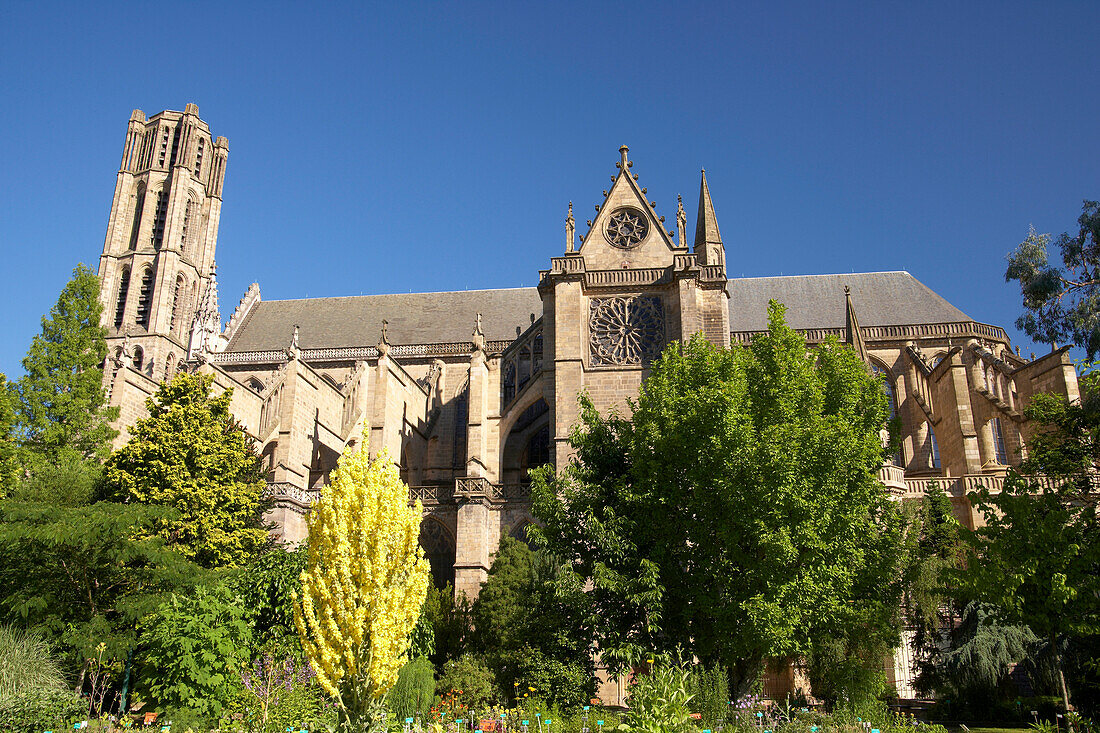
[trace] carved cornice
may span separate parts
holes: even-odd
[[[388,354],[392,357],[423,357],[428,358],[444,356],[468,356],[473,353],[474,346],[472,342],[454,342],[450,343],[418,344],[392,346]],[[353,346],[347,347],[312,349],[301,349],[299,358],[306,362],[339,362],[378,359],[379,353],[375,346]],[[285,350],[263,350],[259,351],[224,352],[208,355],[211,363],[226,365],[241,364],[261,364],[284,363],[289,359]],[[509,346],[514,340],[495,340],[487,342],[487,350],[491,353],[499,353]]]
[[[981,337],[1007,342],[1007,335],[1002,328],[973,321],[957,322],[880,326],[862,326],[861,332],[865,341],[901,341],[920,338],[932,338]],[[837,328],[795,329],[810,343],[822,343],[829,335],[843,339],[846,331],[842,326]],[[766,332],[762,330],[731,332],[731,342],[747,344],[756,336]]]

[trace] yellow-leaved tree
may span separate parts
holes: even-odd
[[[319,501],[312,506],[309,524],[307,569],[301,574],[302,590],[294,599],[295,622],[304,649],[320,684],[338,703],[340,729],[359,732],[385,729],[384,696],[393,687],[406,656],[410,634],[417,622],[426,595],[430,569],[418,542],[422,510],[419,500],[410,508],[407,489],[386,451],[372,462],[365,448],[345,451]]]

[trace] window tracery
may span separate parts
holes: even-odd
[[[663,306],[660,298],[656,296],[638,296],[632,297],[593,298],[590,302],[590,356],[592,366],[619,365],[639,365],[651,361],[659,355],[664,343],[664,323]]]

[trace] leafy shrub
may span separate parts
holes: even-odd
[[[46,730],[63,731],[71,727],[73,723],[84,719],[87,711],[87,704],[70,690],[62,688],[46,688],[41,687],[21,691],[11,695],[0,695],[0,733],[41,733]]]
[[[271,713],[266,729],[267,733],[281,733],[289,728],[321,731],[334,728],[336,723],[336,706],[326,698],[319,684],[312,683],[296,687],[281,697]]]
[[[703,728],[714,729],[722,727],[726,719],[729,698],[728,681],[725,671],[717,666],[709,669],[701,665],[694,668],[688,678],[688,691],[692,696],[692,709],[701,715],[700,722]]]
[[[572,710],[585,703],[595,691],[596,686],[593,676],[583,666],[560,660],[544,653],[540,650],[525,646],[520,651],[515,662],[516,676],[521,686],[534,687],[537,694],[551,704],[562,709]]]
[[[227,587],[219,585],[209,588],[200,586],[188,597],[172,595],[169,601],[160,607],[141,632],[141,642],[144,647],[141,675],[146,688],[154,699],[163,705],[183,711],[190,710],[205,718],[218,719],[241,685],[239,673],[251,640],[251,629],[239,599]]]
[[[389,693],[386,700],[388,709],[400,720],[410,717],[424,717],[430,709],[434,700],[435,690],[434,668],[426,656],[419,656],[403,666],[399,673],[397,681]]]
[[[687,689],[689,673],[681,667],[673,664],[659,663],[646,675],[640,677],[630,689],[627,701],[630,707],[622,726],[629,733],[687,733],[694,730],[689,704],[693,698]]]
[[[493,675],[482,661],[471,655],[466,654],[445,664],[436,689],[443,694],[455,692],[466,707],[481,708],[497,698]]]
[[[64,677],[48,643],[39,634],[6,626],[0,626],[0,699],[22,692],[43,688],[52,689],[60,689],[66,687]]]

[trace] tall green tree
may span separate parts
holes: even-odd
[[[1051,240],[1050,234],[1037,234],[1032,227],[1025,239],[1008,257],[1009,264],[1005,274],[1006,282],[1016,281],[1020,284],[1025,312],[1016,322],[1016,326],[1037,341],[1044,343],[1072,343],[1086,350],[1089,360],[1095,359],[1100,350],[1100,202],[1085,200],[1078,222],[1079,228],[1077,234],[1062,233],[1055,243],[1060,253],[1061,264],[1051,263],[1048,250]]]
[[[673,343],[653,366],[628,419],[615,414],[602,417],[588,400],[582,400],[581,424],[571,438],[577,458],[557,476],[546,468],[535,474],[533,500],[548,548],[568,561],[586,583],[604,659],[621,664],[649,649],[672,652],[677,647],[730,670],[733,692],[742,693],[759,675],[767,658],[805,656],[816,637],[836,636],[894,643],[898,638],[904,520],[876,478],[884,453],[879,434],[889,415],[883,387],[851,350],[832,340],[813,351],[785,322],[783,305],[769,304],[769,329],[748,348],[718,349],[697,336],[686,347]]]
[[[985,525],[967,535],[967,571],[957,579],[970,595],[991,605],[995,619],[1005,624],[1027,626],[1040,638],[1048,641],[1057,669],[1064,705],[1068,708],[1071,694],[1061,665],[1060,650],[1066,637],[1086,638],[1100,636],[1100,533],[1096,521],[1097,495],[1095,473],[1100,455],[1100,403],[1097,399],[1098,372],[1083,378],[1083,401],[1073,403],[1052,395],[1036,395],[1025,409],[1026,416],[1038,426],[1030,441],[1028,458],[1008,475],[1000,493],[984,488],[969,497],[984,518]]]
[[[595,679],[592,661],[593,639],[590,619],[586,617],[582,586],[572,571],[564,570],[545,550],[533,550],[518,540],[506,536],[501,542],[486,581],[472,607],[474,627],[474,645],[485,657],[496,677],[499,688],[509,693],[518,685],[524,690],[534,686],[538,696],[562,707],[574,706],[590,698],[595,692]]]
[[[34,338],[22,363],[26,374],[18,381],[19,402],[17,419],[19,438],[31,462],[53,463],[66,454],[102,461],[109,454],[111,442],[117,434],[110,424],[117,416],[117,408],[105,407],[102,367],[107,354],[106,331],[100,324],[101,305],[98,299],[100,283],[94,272],[82,263],[74,269],[72,278],[64,288],[50,314],[42,319],[42,332]]]
[[[12,385],[3,374],[0,374],[0,499],[5,498],[15,486],[19,475],[19,464],[17,458],[17,445],[15,437],[15,424],[16,414],[15,410],[17,395]]]
[[[158,527],[158,534],[188,557],[206,568],[243,567],[268,544],[268,536],[262,522],[264,485],[254,444],[230,412],[231,390],[211,396],[213,376],[181,372],[146,402],[150,415],[131,427],[131,440],[111,456],[105,467],[108,494],[119,501],[172,507],[178,514]]]

